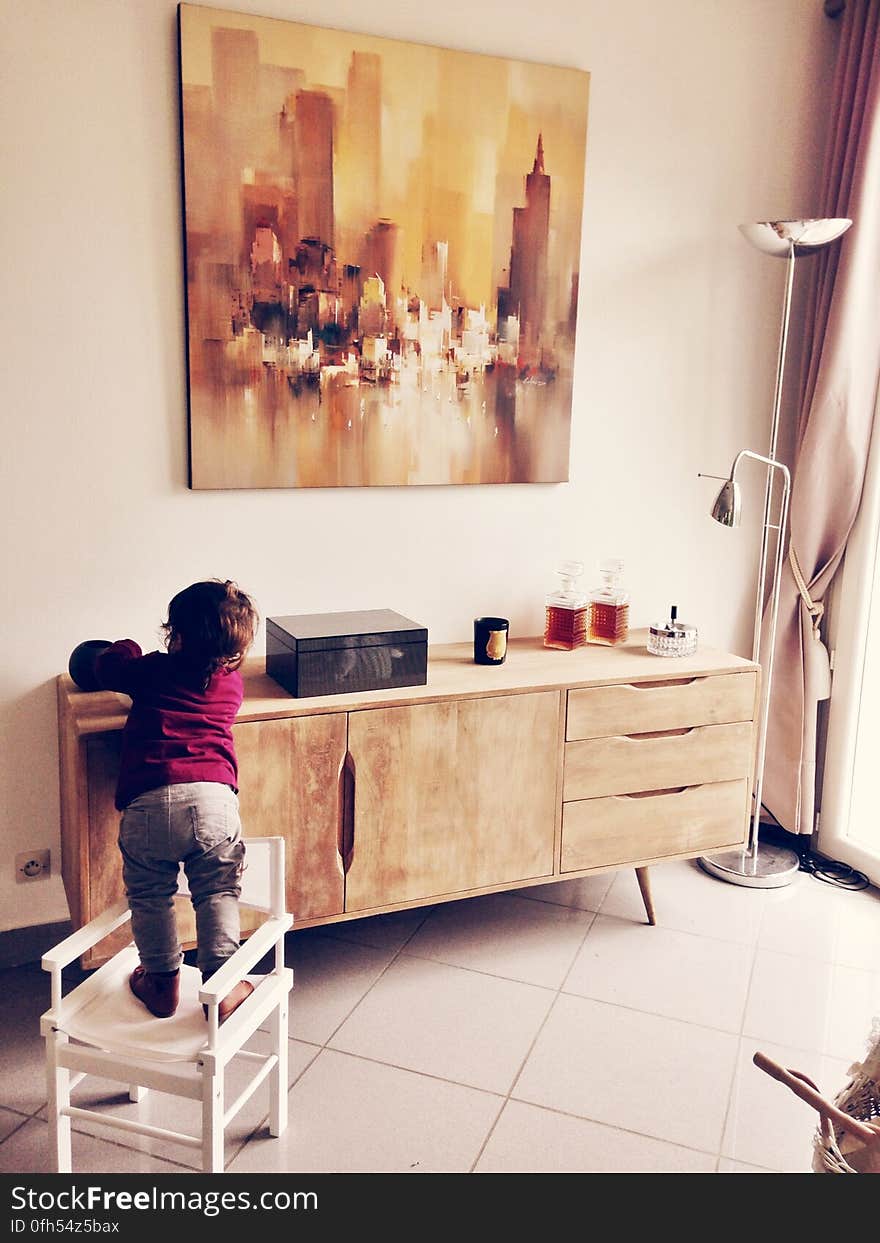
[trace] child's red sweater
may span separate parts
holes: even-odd
[[[243,683],[239,671],[218,670],[204,689],[201,677],[190,670],[179,656],[157,651],[144,655],[136,642],[127,638],[114,643],[97,655],[95,673],[102,688],[129,694],[133,705],[122,734],[122,754],[115,801],[120,810],[138,795],[164,785],[204,781],[219,782],[237,789],[237,761],[231,728],[243,698]]]

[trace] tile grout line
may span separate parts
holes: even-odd
[[[738,1065],[739,1053],[742,1037],[742,1029],[745,1018],[745,1012],[749,991],[751,984],[751,979],[757,954],[757,949],[758,939],[760,932],[760,924],[752,947],[752,961],[749,978],[749,982],[747,986],[746,991],[739,1033],[732,1033],[723,1029],[712,1028],[702,1024],[692,1023],[688,1020],[680,1019],[674,1019],[674,1021],[683,1022],[696,1027],[726,1035],[733,1035],[737,1036],[737,1060],[734,1066],[734,1070],[728,1095],[727,1107],[722,1124],[719,1140],[719,1151],[716,1157],[716,1173],[721,1159],[721,1154],[720,1149],[723,1144],[724,1134],[727,1122],[727,1116],[730,1108],[733,1084],[736,1078],[736,1072]],[[591,923],[575,956],[575,958],[579,955],[585,943],[590,932],[594,927],[597,919],[603,915],[603,908],[613,887],[613,882],[600,901],[598,911],[594,913],[594,918]],[[557,998],[554,1002],[544,1021],[545,1024],[556,1004],[560,996],[569,996],[580,997],[582,994],[567,993],[565,990],[565,985],[573,967],[574,959],[570,965],[562,984],[557,993]],[[623,1009],[629,1009],[637,1013],[642,1013],[652,1015],[663,1018],[668,1016],[658,1015],[651,1011],[642,1011],[634,1007],[620,1006],[619,1003],[615,1003],[596,998],[583,998],[586,1000],[592,1000],[598,1004],[615,1005]],[[691,936],[698,936],[704,939],[715,940],[726,945],[732,943],[722,938],[707,936],[697,933],[692,933],[686,930],[673,930],[670,931],[679,931],[682,935]],[[508,1099],[510,1099],[510,1093],[513,1091],[525,1065],[524,1061],[508,1094]],[[713,1154],[702,1149],[695,1149],[693,1150],[710,1156]],[[578,1117],[581,1115],[566,1115],[561,1111],[551,1109],[550,1112],[555,1112],[568,1116]],[[619,916],[605,915],[604,918],[609,919],[621,918]],[[530,1056],[532,1050],[535,1042],[533,1042],[532,1047],[529,1051],[525,1060]],[[609,1125],[595,1120],[598,1125]],[[623,1131],[627,1128],[613,1128]],[[634,1134],[642,1134],[639,1132],[630,1132]],[[656,1139],[657,1137],[648,1136],[648,1138],[652,1138]],[[544,1106],[537,1106],[540,1108],[548,1108]],[[660,1142],[672,1142],[667,1140]],[[544,1023],[540,1029],[543,1030]]]
[[[23,1126],[34,1118],[35,1115],[26,1116],[17,1114],[17,1111],[14,1111],[20,1119],[9,1133],[0,1142],[0,1152],[2,1152],[3,1145],[16,1134],[20,1131]]]
[[[608,1122],[601,1119],[574,1113],[551,1106],[513,1097],[513,1103],[526,1105],[546,1113],[599,1127],[609,1131],[615,1131],[666,1146],[678,1148],[711,1159],[714,1155],[710,1150],[683,1143],[650,1133]]]
[[[562,995],[637,1014],[700,1029],[702,1031],[739,1038],[740,1032],[731,1030],[727,1028],[714,1027],[706,1023],[702,1023],[675,1015],[664,1014],[654,1010],[646,1010],[637,1006],[567,991],[563,989],[559,991]]]
[[[329,1042],[363,1001],[375,985],[384,975],[400,955],[402,948],[422,926],[432,914],[432,907],[418,923],[410,934],[392,955],[380,972],[322,1043],[305,1040],[288,1031],[288,1039],[310,1044],[317,1049],[316,1053],[288,1086],[287,1091],[288,1099],[292,1090],[305,1074],[315,1063],[323,1051],[329,1048]],[[244,1139],[229,1159],[224,1164],[224,1171],[237,1159],[264,1124],[269,1115],[267,1112]],[[363,943],[337,936],[323,936],[318,932],[319,939],[342,945],[357,945],[362,948],[378,949],[378,947],[364,946]],[[294,984],[291,999],[290,1007],[291,1013],[296,1004]],[[295,942],[292,936],[290,942],[291,951]],[[297,970],[294,964],[294,979]],[[343,1052],[331,1049],[330,1052]]]
[[[427,913],[425,917],[399,947],[387,964],[365,992],[329,1036],[323,1046],[333,1052],[344,1053],[351,1057],[358,1058],[404,1071],[408,1073],[420,1075],[466,1089],[484,1092],[495,1095],[490,1089],[482,1088],[422,1071],[415,1071],[411,1068],[384,1061],[380,1058],[371,1057],[340,1049],[332,1048],[329,1043],[347,1020],[354,1012],[372,989],[396,961],[402,957],[417,961],[433,962],[453,969],[504,980],[508,982],[524,984],[528,987],[541,988],[548,992],[552,991],[556,994],[521,1063],[513,1078],[507,1093],[503,1094],[502,1104],[497,1116],[490,1127],[469,1172],[473,1172],[488,1144],[507,1103],[512,1098],[512,1094],[521,1075],[522,1071],[555,1007],[560,996],[566,996],[579,997],[583,1000],[592,1001],[596,1004],[611,1006],[620,1009],[628,1009],[635,1013],[642,1013],[663,1019],[670,1016],[659,1015],[649,1011],[642,1011],[634,1007],[621,1006],[616,1003],[565,992],[565,985],[570,975],[574,964],[596,923],[597,919],[601,913],[601,907],[608,895],[606,891],[598,911],[588,911],[582,908],[574,908],[565,908],[593,916],[579,944],[572,955],[569,965],[560,984],[554,990],[545,985],[537,985],[527,981],[515,980],[489,972],[429,958],[406,951],[406,948],[430,917],[433,911]],[[551,1113],[555,1113],[561,1116],[579,1119],[590,1122],[596,1125],[610,1126],[610,1124],[602,1122],[598,1119],[584,1118],[580,1115],[572,1114],[546,1106],[535,1106]],[[671,1016],[672,1020],[715,1033],[737,1037],[738,1033],[715,1028]],[[673,1143],[673,1141],[656,1136],[636,1131],[630,1132],[661,1143]],[[725,944],[732,943],[720,938],[704,937],[700,934],[679,930],[684,935],[719,941]],[[689,1150],[705,1155],[712,1156],[704,1149],[694,1148]],[[619,916],[607,916],[606,918],[621,919],[622,922],[630,922]],[[612,1127],[609,1129],[628,1130],[627,1128]],[[687,1145],[676,1145],[687,1149]]]
[[[401,956],[412,962],[426,962],[463,971],[486,978],[503,981],[507,983],[520,984],[526,987],[538,989],[549,992],[558,992],[560,987],[547,984],[539,984],[534,981],[490,971],[449,961],[423,954],[401,951]]]
[[[26,1111],[10,1105],[4,1105],[0,1106],[4,1111],[14,1114],[24,1120],[26,1120],[37,1115],[42,1108],[48,1103],[44,1102],[43,1104],[39,1105],[35,1111]]]
[[[329,1043],[362,1003],[376,985],[384,976],[401,955],[405,946],[420,929],[433,912],[433,907],[419,923],[409,936],[397,948],[379,973],[350,1009],[322,1043],[322,1048],[329,1048]]]
[[[752,951],[748,982],[746,989],[738,1033],[725,1033],[737,1036],[737,1046],[736,1057],[727,1096],[727,1102],[720,1130],[715,1166],[715,1172],[719,1172],[720,1163],[725,1157],[723,1152],[724,1142],[734,1098],[734,1086],[737,1085],[744,1034],[744,1029],[748,1004],[757,961],[760,939],[767,910],[763,908],[751,947]],[[710,938],[723,943],[731,943],[722,938]],[[708,1028],[705,1030],[722,1030]]]
[[[499,1099],[502,1109],[509,1100],[555,1115],[577,1121],[581,1121],[610,1130],[617,1130],[658,1143],[680,1148],[709,1157],[713,1155],[710,1151],[659,1136],[606,1122],[600,1119],[571,1112],[551,1106],[516,1098],[502,1092],[469,1083],[465,1083],[425,1071],[420,1071],[372,1056],[341,1049],[327,1049],[328,1053],[339,1055],[355,1061],[362,1061],[400,1071],[406,1074]]]
[[[484,1095],[505,1099],[504,1093],[496,1090],[452,1079],[445,1076],[427,1071],[420,1071],[376,1056],[339,1048],[327,1048],[321,1052],[343,1056],[356,1061],[362,1061],[400,1071],[413,1076],[427,1079],[469,1091],[478,1092]]]
[[[562,988],[593,927],[599,912],[594,913],[571,959],[546,1013],[535,1034],[511,1081],[503,1102],[480,1147],[468,1172],[473,1173],[494,1133],[501,1116],[505,1110],[522,1072],[538,1041],[562,993]]]
[[[711,932],[693,931],[689,928],[679,928],[660,923],[655,926],[662,930],[685,936],[716,942],[727,945],[735,945],[747,949],[752,943],[752,938],[746,939],[721,936]],[[548,899],[528,898],[528,900],[593,915],[600,916],[604,919],[627,924],[633,923],[648,926],[643,919],[636,915],[622,915],[608,913],[601,909],[607,896],[607,892],[598,909],[594,911],[590,908],[570,906],[562,903],[554,903]],[[872,968],[861,968],[870,972]]]
[[[574,954],[561,984],[556,986],[538,983],[428,956],[407,952],[403,945],[327,1039],[332,1039],[339,1029],[366,997],[371,990],[399,957],[416,962],[426,962],[475,975],[583,1000],[698,1028],[710,1032],[737,1037],[740,1032],[654,1011],[615,1001],[566,990],[565,985],[573,967],[574,963],[595,923],[598,913],[592,913],[594,917]],[[698,934],[682,934],[710,940],[718,938],[703,938]],[[583,914],[592,914],[583,910]],[[723,944],[735,944],[730,941]],[[742,944],[743,949],[749,948]]]
[[[252,1129],[241,1140],[228,1160],[224,1161],[224,1172],[228,1171],[230,1165],[242,1152],[247,1145],[265,1125],[269,1117],[269,1110],[257,1122]],[[322,1046],[316,1045],[312,1042],[297,1040],[301,1044],[309,1044],[315,1051],[308,1061],[287,1085],[286,1094],[288,1099],[292,1090],[315,1061],[322,1051]],[[288,1035],[288,1042],[298,1039]]]
[[[578,958],[601,913],[601,902],[599,911],[589,912],[593,917],[572,957],[561,983],[556,990],[557,995],[552,1003],[515,1075],[499,1112],[478,1152],[470,1171],[474,1172],[509,1101],[514,1100],[557,1116],[564,1117],[647,1139],[659,1143],[685,1149],[703,1156],[713,1157],[711,1151],[672,1141],[666,1138],[608,1123],[602,1120],[523,1100],[512,1096],[526,1063],[534,1048],[560,997],[565,996],[578,997],[582,995],[565,992],[565,985]],[[625,1007],[599,999],[580,998],[622,1009],[629,1009],[637,1013],[653,1014],[653,1012],[640,1011],[633,1007]],[[710,1031],[720,1031],[720,1029],[704,1028]],[[720,1032],[727,1035],[736,1035],[729,1032]],[[688,1024],[697,1027],[704,1026],[699,1024]],[[668,1016],[653,1015],[662,1018]]]
[[[718,1144],[718,1151],[716,1163],[716,1173],[725,1155],[723,1151],[725,1138],[734,1102],[734,1090],[739,1081],[740,1064],[744,1038],[744,1028],[757,962],[760,939],[766,913],[766,907],[761,913],[752,949],[752,957],[742,1011],[738,1036],[736,1058],[727,1097],[727,1103],[722,1123]]]

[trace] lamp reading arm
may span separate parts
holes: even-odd
[[[742,458],[749,458],[781,473],[783,481],[783,491],[779,524],[775,527],[777,535],[774,569],[770,594],[769,650],[763,683],[755,773],[754,802],[747,852],[753,860],[757,860],[758,841],[770,697],[775,649],[780,583],[783,558],[781,554],[786,531],[791,481],[788,467],[779,461],[746,449],[739,452],[734,459],[729,476],[725,480],[713,506],[712,517],[721,524],[730,527],[739,525],[740,511],[739,485],[735,479]],[[762,529],[762,548],[761,589],[763,584],[767,532],[770,527],[765,510],[765,519]],[[756,625],[753,647],[753,661],[760,664],[761,628]],[[763,599],[758,600],[759,616],[762,611]]]

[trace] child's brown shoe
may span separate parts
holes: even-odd
[[[138,965],[131,974],[129,981],[131,991],[154,1016],[161,1018],[173,1016],[178,1006],[180,989],[179,972],[172,974],[160,974],[148,972],[142,965]]]
[[[233,1013],[247,998],[255,990],[250,981],[243,979],[218,1003],[218,1017],[220,1024]]]
[[[218,1022],[222,1024],[247,998],[254,990],[253,985],[246,979],[240,981],[218,1004]],[[206,1019],[208,1016],[208,1006],[202,1006]]]

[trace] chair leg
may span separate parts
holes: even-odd
[[[286,997],[272,1013],[270,1024],[272,1051],[277,1056],[277,1065],[269,1076],[270,1095],[269,1133],[275,1137],[281,1136],[287,1127],[288,1115],[288,1003]]]
[[[649,867],[644,867],[635,869],[637,879],[643,902],[646,910],[647,922],[651,925],[656,925],[656,919],[651,890]]]
[[[47,1038],[47,1087],[49,1134],[50,1147],[54,1160],[55,1173],[72,1173],[71,1119],[60,1111],[70,1106],[70,1070],[58,1063],[59,1047],[67,1043],[67,1036],[54,1030]]]
[[[207,1067],[203,1070],[202,1145],[203,1168],[206,1173],[222,1173],[224,1166],[224,1128],[223,1119],[225,1107],[224,1096],[224,1083],[225,1067],[220,1067],[218,1071],[209,1071]]]

